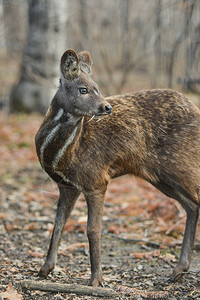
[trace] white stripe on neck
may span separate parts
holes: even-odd
[[[71,134],[67,140],[66,141],[62,148],[59,150],[53,162],[52,166],[54,170],[55,170],[59,162],[64,154],[64,153],[69,145],[72,143],[76,135],[77,130],[78,126],[76,126],[73,130]]]
[[[64,112],[65,111],[61,108],[60,108],[57,114],[54,118],[54,122],[55,121],[59,120],[62,116]]]
[[[61,125],[62,124],[57,124],[47,136],[42,145],[40,149],[40,159],[41,165],[44,169],[44,151],[47,146],[52,140],[59,129]]]

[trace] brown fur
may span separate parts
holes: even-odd
[[[187,211],[187,223],[180,260],[172,275],[172,279],[176,279],[179,273],[189,268],[191,250],[195,232],[198,215],[200,180],[200,158],[199,154],[200,132],[200,113],[198,108],[178,92],[166,89],[146,90],[128,94],[109,97],[104,99],[100,94],[92,94],[93,89],[99,89],[88,77],[90,70],[87,75],[82,73],[70,82],[64,82],[65,88],[68,92],[65,105],[61,104],[63,100],[60,90],[56,95],[53,100],[49,111],[36,137],[36,146],[39,159],[42,145],[49,132],[59,123],[61,125],[57,133],[44,150],[44,163],[43,167],[46,171],[58,184],[60,191],[64,189],[68,190],[73,188],[76,192],[69,201],[74,203],[75,199],[80,192],[84,193],[88,206],[88,233],[92,274],[90,284],[99,285],[102,281],[100,262],[100,228],[104,195],[110,179],[129,173],[142,178],[148,181],[167,195],[179,201]],[[99,122],[95,119],[90,121],[85,107],[80,106],[83,113],[78,118],[75,112],[73,123],[68,113],[72,108],[67,106],[66,102],[73,103],[69,92],[70,84],[76,87],[78,79],[81,85],[86,85],[91,91],[88,95],[88,101],[94,104],[95,110],[91,115],[98,115],[97,111],[101,110],[105,114],[102,108],[110,104],[113,111],[112,115],[104,115]],[[40,276],[47,276],[55,264],[56,255],[52,249],[58,247],[59,241],[55,242],[53,247],[53,236],[46,262],[40,272]],[[73,133],[75,125],[77,127],[76,134],[72,142],[63,153],[55,168],[51,166],[58,152]],[[55,120],[56,115],[60,107],[65,111],[59,120]],[[71,207],[63,218],[66,220],[73,206]],[[57,219],[61,218],[58,208]],[[59,201],[63,203],[63,195]],[[65,74],[65,78],[69,77]]]

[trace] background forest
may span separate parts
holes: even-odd
[[[200,107],[200,0],[4,0],[0,0],[0,234],[0,299],[18,300],[25,299],[33,300],[66,299],[103,299],[97,296],[70,294],[26,289],[22,288],[24,280],[30,279],[39,283],[68,283],[87,286],[90,274],[88,242],[86,237],[87,209],[83,195],[79,198],[65,228],[58,254],[57,266],[44,282],[36,276],[44,260],[52,231],[58,195],[56,184],[46,175],[39,164],[35,150],[34,137],[42,121],[43,116],[58,86],[60,73],[59,66],[60,57],[67,48],[72,48],[77,52],[85,50],[90,51],[93,61],[93,76],[104,96],[149,88],[172,88],[183,92]],[[111,181],[106,195],[102,226],[102,264],[105,282],[104,289],[109,288],[118,293],[116,299],[167,299],[171,300],[200,299],[200,225],[198,225],[190,271],[185,273],[177,283],[170,283],[167,279],[178,260],[185,224],[185,211],[175,200],[168,198],[146,182],[132,176],[124,176]]]
[[[1,106],[15,110],[21,110],[30,111],[35,110],[44,112],[58,84],[59,72],[59,59],[66,48],[71,48],[77,51],[87,50],[91,53],[94,63],[94,78],[98,83],[102,92],[106,96],[146,88],[167,87],[194,93],[200,93],[200,1],[196,0],[103,0],[99,1],[85,0],[74,1],[70,0],[50,0],[46,1],[34,0],[5,0],[0,2],[0,59],[1,63],[0,80],[0,92]]]

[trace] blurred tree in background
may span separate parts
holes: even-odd
[[[46,0],[42,1],[38,0],[28,0],[28,32],[24,50],[23,51],[20,74],[18,83],[12,88],[10,99],[11,103],[11,109],[15,111],[19,111],[23,110],[28,112],[35,111],[45,113],[50,100],[53,96],[56,89],[59,76],[58,62],[66,43],[66,28],[67,12],[66,1],[58,0]]]
[[[77,51],[87,50],[91,53],[94,63],[94,76],[104,95],[126,92],[138,89],[160,87],[176,88],[200,94],[200,0],[154,0],[150,1],[142,0],[79,0],[75,1],[71,0],[0,0],[0,60],[1,64],[0,79],[0,102],[4,110],[9,110],[10,104],[12,110],[39,111],[44,113],[58,84],[59,70],[59,59],[66,48],[73,48]]]

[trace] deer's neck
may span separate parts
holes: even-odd
[[[80,137],[82,129],[83,124],[83,117],[77,117],[65,112],[62,108],[58,108],[54,109],[50,108],[49,112],[47,114],[39,132],[38,136],[40,146],[38,152],[41,164],[44,169],[52,173],[59,171],[60,165],[63,158],[68,158],[68,156],[71,160],[76,147],[78,147]]]

